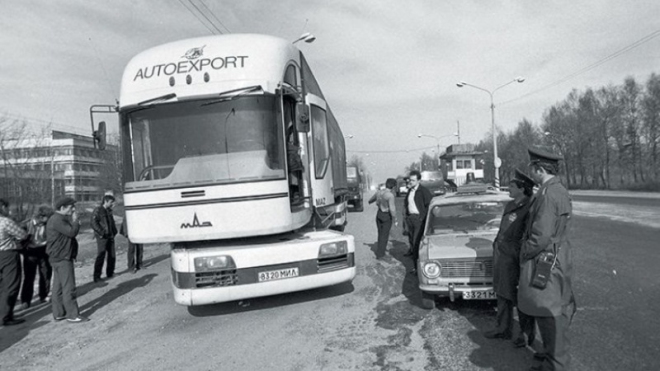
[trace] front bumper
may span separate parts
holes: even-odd
[[[175,302],[182,305],[202,305],[232,301],[250,298],[268,296],[329,286],[352,281],[356,274],[356,269],[354,266],[330,272],[297,277],[274,281],[223,287],[214,287],[199,289],[195,288],[185,289],[179,288],[172,282]]]
[[[495,299],[493,285],[492,287],[492,282],[446,282],[435,284],[420,283],[418,288],[422,291],[436,296],[449,297],[452,302],[457,298],[463,298],[464,293],[483,293],[480,295],[487,295]]]

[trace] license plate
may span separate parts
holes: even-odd
[[[291,268],[269,271],[259,272],[258,277],[258,281],[261,282],[277,280],[289,278],[298,277],[299,275],[299,271],[297,267]]]
[[[487,300],[496,299],[496,295],[494,291],[490,290],[486,290],[488,291],[469,291],[463,292],[463,299],[466,300]]]

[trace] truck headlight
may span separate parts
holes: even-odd
[[[322,244],[319,249],[319,258],[334,256],[342,255],[346,255],[348,250],[346,241],[337,241],[335,242]]]
[[[231,256],[226,255],[217,256],[201,257],[194,258],[195,272],[199,272],[219,270],[226,269],[235,269],[236,266]]]
[[[435,262],[425,262],[423,268],[423,272],[425,276],[432,279],[437,278],[440,276],[441,270],[441,266],[439,263]]]

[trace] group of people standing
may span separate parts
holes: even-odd
[[[571,245],[568,239],[568,228],[572,212],[570,195],[557,176],[561,157],[538,149],[528,149],[530,177],[516,168],[514,179],[508,184],[511,200],[505,208],[498,233],[493,244],[493,284],[497,297],[497,326],[492,330],[483,333],[486,338],[512,339],[514,347],[522,347],[534,344],[536,327],[543,344],[542,350],[535,353],[531,370],[568,370],[570,362],[568,328],[577,309],[571,283],[572,269]],[[404,232],[408,237],[410,249],[406,255],[413,257],[413,268],[410,273],[416,274],[419,249],[425,219],[432,196],[429,190],[420,185],[421,174],[417,171],[412,171],[409,178],[408,193],[404,200]],[[385,188],[378,191],[369,202],[377,202],[378,208],[376,220],[378,235],[376,257],[380,259],[384,255],[392,222],[397,223],[393,189],[396,185],[395,179],[388,179]],[[514,307],[517,308],[520,326],[519,334],[513,340]]]
[[[419,245],[421,241],[425,218],[431,201],[433,197],[430,191],[420,184],[421,172],[414,170],[409,173],[409,179],[407,184],[408,190],[407,195],[404,200],[403,221],[403,229],[409,240],[410,250],[404,255],[413,257],[413,267],[410,273],[416,274],[416,269],[419,253]],[[388,178],[385,184],[385,188],[379,190],[373,195],[369,201],[370,204],[376,201],[378,208],[376,220],[378,235],[378,239],[376,251],[376,259],[382,259],[385,253],[392,224],[398,225],[395,201],[394,188],[398,184],[394,178]]]
[[[572,213],[570,196],[558,177],[560,156],[537,149],[528,149],[530,177],[518,170],[508,189],[513,199],[506,207],[501,220],[499,232],[494,243],[494,286],[498,304],[497,327],[484,333],[484,337],[511,339],[513,330],[513,308],[517,307],[521,333],[513,340],[514,346],[520,347],[533,344],[537,327],[544,347],[536,353],[531,370],[568,370],[570,365],[568,328],[577,309],[572,286],[572,249],[568,237],[568,229]],[[533,191],[535,184],[539,189]]]
[[[74,264],[78,254],[78,242],[76,238],[80,231],[80,218],[75,209],[76,200],[66,196],[55,202],[54,209],[47,206],[40,206],[33,217],[20,225],[9,216],[9,202],[0,198],[0,318],[4,327],[24,323],[24,319],[14,318],[14,308],[20,292],[20,309],[26,309],[31,306],[34,292],[34,282],[38,272],[39,278],[38,294],[41,304],[51,300],[53,316],[56,321],[66,320],[73,323],[84,322],[89,320],[80,315],[77,302]],[[97,254],[94,267],[93,279],[95,283],[101,281],[101,273],[107,257],[106,278],[113,278],[116,257],[114,240],[117,230],[112,212],[115,202],[114,195],[105,195],[100,206],[94,209],[91,220],[91,225],[97,241]],[[142,267],[142,245],[134,244],[129,241],[128,268],[135,273]],[[127,237],[126,223],[122,223],[120,232]],[[24,278],[21,289],[21,279],[24,274]],[[21,255],[23,255],[23,262],[21,267]]]

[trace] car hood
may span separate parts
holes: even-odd
[[[428,245],[428,253],[429,259],[448,259],[471,258],[485,258],[492,257],[493,251],[492,245],[497,233],[479,233],[477,234],[457,234],[433,236],[427,236],[423,242]]]

